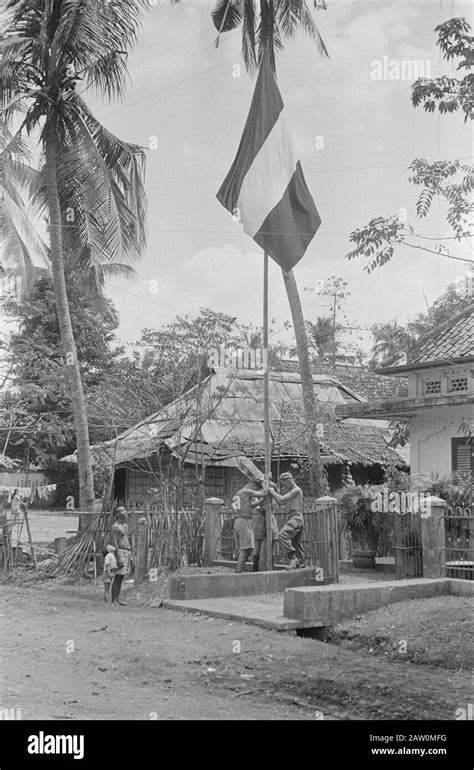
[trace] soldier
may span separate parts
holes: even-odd
[[[263,483],[261,479],[253,478],[249,483],[237,491],[233,498],[232,506],[235,512],[234,529],[234,533],[236,544],[236,549],[239,553],[237,563],[236,572],[240,573],[244,571],[245,564],[254,549],[254,536],[252,520],[252,509],[256,507],[262,499],[266,497],[269,489],[268,482]]]
[[[302,491],[295,483],[293,476],[290,472],[286,472],[280,475],[280,488],[283,494],[279,494],[272,488],[270,488],[270,494],[275,501],[280,504],[289,502],[289,517],[279,533],[278,538],[289,560],[288,569],[293,569],[305,566],[304,555],[302,544],[303,528],[304,524],[303,515],[303,495]]]

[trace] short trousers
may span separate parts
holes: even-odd
[[[236,517],[234,521],[234,532],[236,548],[237,551],[246,550],[254,550],[254,535],[251,518]]]
[[[118,549],[117,554],[117,562],[122,561],[124,566],[117,569],[116,574],[119,575],[128,575],[130,572],[130,568],[131,554],[130,550],[122,549]]]

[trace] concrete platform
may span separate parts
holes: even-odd
[[[474,596],[474,582],[450,579],[428,579],[421,579],[390,581],[372,584],[364,583],[345,585],[340,584],[327,586],[294,588],[277,595],[242,597],[226,597],[179,600],[168,599],[163,602],[163,607],[173,610],[196,613],[238,622],[244,622],[282,632],[288,632],[306,629],[328,628],[345,619],[374,610],[392,603],[449,594],[459,596]],[[290,617],[283,613],[284,607],[289,611],[305,613],[304,617]]]
[[[433,597],[449,593],[449,581],[444,579],[416,578],[412,579],[388,581],[374,584],[362,583],[347,585],[338,584],[324,587],[305,587],[288,589],[284,595],[284,616],[306,622],[312,621],[314,626],[333,626],[343,620],[375,610],[393,603]]]
[[[282,610],[283,606],[283,601],[281,596],[272,603],[259,601],[258,597],[250,599],[243,599],[239,597],[231,597],[208,599],[189,600],[185,601],[179,600],[165,600],[162,606],[168,609],[202,614],[238,622],[245,622],[262,627],[274,630],[287,632],[306,627],[303,621],[294,620],[284,617]]]
[[[285,589],[290,587],[315,585],[315,569],[308,567],[303,569],[289,570],[267,571],[255,573],[220,573],[176,576],[171,578],[169,583],[170,599],[183,601],[188,600],[241,596],[282,593]]]

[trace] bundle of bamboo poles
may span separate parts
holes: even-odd
[[[168,569],[173,570],[181,566],[198,565],[201,560],[202,543],[204,527],[204,515],[201,511],[187,510],[172,511],[168,510],[154,510],[151,515],[150,540],[151,548],[150,552],[149,567]]]
[[[92,516],[91,520],[83,532],[79,533],[74,541],[60,556],[57,564],[51,573],[51,577],[58,577],[75,574],[80,575],[88,571],[91,561],[102,548],[108,535],[110,514],[102,512]]]

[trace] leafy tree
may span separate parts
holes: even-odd
[[[395,320],[389,322],[373,324],[372,331],[374,339],[371,364],[373,366],[386,366],[396,363],[403,353],[406,357],[414,341],[413,338],[406,329]]]
[[[414,337],[418,337],[431,331],[436,327],[449,320],[456,314],[468,306],[472,301],[472,286],[467,285],[465,288],[459,284],[453,284],[448,286],[445,292],[437,298],[431,307],[429,307],[426,313],[417,314],[414,319],[407,324],[407,332]]]
[[[395,320],[384,323],[374,324],[372,330],[374,341],[370,365],[374,367],[395,365],[403,355],[408,361],[416,349],[418,340],[420,337],[451,318],[470,304],[472,300],[467,292],[460,291],[457,285],[452,284],[448,286],[445,292],[437,298],[433,304],[423,313],[419,313],[404,326]]]
[[[431,80],[423,78],[418,79],[412,86],[412,102],[415,107],[422,105],[427,112],[435,112],[437,107],[441,114],[451,113],[460,110],[464,113],[464,121],[474,117],[473,95],[474,77],[473,73],[468,73],[461,79],[443,76]],[[437,44],[443,52],[443,57],[448,61],[458,56],[457,71],[470,69],[474,62],[474,38],[468,34],[470,27],[465,18],[454,18],[434,28],[438,33],[438,39]]]
[[[409,168],[413,175],[408,180],[421,189],[416,206],[416,212],[419,219],[427,216],[435,199],[443,199],[447,205],[447,221],[454,235],[445,239],[458,241],[471,236],[470,221],[474,208],[472,193],[474,186],[474,167],[458,160],[429,162],[422,158],[413,160]],[[450,255],[450,249],[439,239],[431,239],[416,233],[413,227],[408,224],[406,213],[403,209],[399,214],[387,217],[379,216],[372,218],[366,226],[353,231],[349,239],[356,246],[345,256],[349,259],[363,256],[366,260],[365,269],[369,272],[391,260],[397,246],[401,245],[438,254]],[[465,121],[474,117],[474,74],[468,73],[462,79],[442,77],[431,80],[423,78],[416,80],[412,87],[412,102],[415,107],[423,105],[425,111],[434,112],[437,108],[442,115],[460,110],[464,113]],[[446,61],[458,57],[457,71],[471,69],[474,64],[473,42],[474,38],[467,34],[471,27],[464,18],[453,18],[436,27],[438,42]]]
[[[338,339],[338,333],[346,328],[338,319],[342,312],[344,323],[349,322],[343,311],[343,303],[351,296],[346,288],[348,283],[341,278],[333,275],[323,281],[318,281],[315,288],[305,287],[305,291],[316,291],[318,297],[325,299],[328,303],[322,305],[330,308],[331,316],[326,319],[317,319],[316,326],[311,322],[307,322],[310,338],[316,347],[316,351],[322,345],[323,354],[317,353],[320,360],[331,355],[332,365],[332,370],[334,374],[336,363],[336,357],[342,346]]]
[[[209,358],[210,350],[233,350],[250,348],[261,349],[261,331],[252,326],[238,323],[236,317],[203,307],[197,316],[178,316],[169,323],[158,329],[144,329],[140,338],[133,346],[132,354],[118,357],[112,369],[99,385],[88,393],[89,413],[94,424],[108,424],[111,438],[118,432],[161,409],[192,386],[201,382],[208,376],[212,362]],[[270,361],[272,367],[277,368],[281,365],[281,358],[287,351],[285,344],[279,343],[270,347]]]
[[[8,352],[13,376],[13,387],[4,393],[0,402],[5,424],[11,426],[7,453],[16,457],[28,457],[30,461],[62,456],[75,448],[75,428],[72,400],[67,377],[66,366],[62,354],[54,290],[51,277],[45,275],[35,283],[28,295],[10,304],[9,311],[18,320],[19,330],[11,338]],[[114,370],[115,363],[124,350],[113,346],[117,324],[109,319],[102,319],[87,301],[81,277],[71,271],[66,279],[73,331],[76,340],[81,376],[86,393],[92,391]],[[94,429],[91,435],[97,439],[102,435]]]
[[[103,265],[113,261],[129,263],[140,256],[145,246],[145,198],[142,184],[144,160],[142,149],[117,139],[97,121],[82,97],[82,93],[92,87],[109,99],[122,96],[127,72],[127,50],[135,40],[139,21],[140,7],[148,4],[143,0],[26,0],[7,0],[6,7],[9,15],[6,35],[0,43],[2,56],[0,67],[0,104],[6,121],[21,117],[19,136],[27,133],[33,142],[38,137],[44,161],[37,193],[38,205],[44,207],[48,217],[52,274],[63,355],[67,365],[66,374],[73,407],[78,457],[80,506],[84,511],[91,507],[95,497],[86,406],[67,293],[64,234],[67,228],[69,246],[73,245],[80,266]]]

